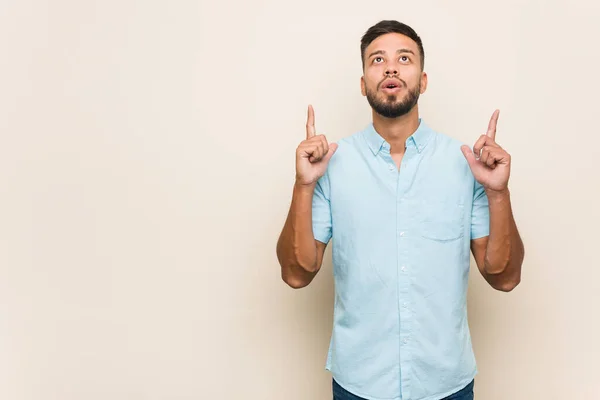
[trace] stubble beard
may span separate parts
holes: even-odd
[[[417,103],[420,95],[420,82],[416,87],[408,91],[403,100],[397,101],[398,95],[387,95],[385,100],[382,100],[377,97],[377,91],[373,92],[367,89],[366,92],[366,96],[369,103],[375,112],[384,117],[389,118],[397,118],[407,114],[412,110]]]

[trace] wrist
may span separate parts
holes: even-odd
[[[301,192],[308,192],[312,193],[314,190],[316,186],[316,182],[308,183],[304,183],[296,179],[295,182],[294,186],[295,190],[297,190]]]
[[[508,200],[510,197],[510,192],[507,186],[506,188],[499,190],[487,189],[486,187],[485,191],[489,201],[499,201]]]

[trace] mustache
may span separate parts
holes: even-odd
[[[391,79],[397,80],[398,81],[402,84],[405,89],[407,86],[406,82],[395,75],[391,76],[387,76],[378,83],[377,88],[379,90],[384,81]]]

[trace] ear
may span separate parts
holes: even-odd
[[[366,96],[366,90],[365,86],[364,75],[360,77],[361,93],[364,96]]]
[[[421,79],[421,88],[420,93],[422,94],[426,92],[428,80],[427,74],[426,72],[422,72]]]

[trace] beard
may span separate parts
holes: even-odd
[[[420,95],[420,83],[412,90],[409,89],[404,99],[398,101],[398,96],[394,95],[386,95],[384,100],[377,97],[377,92],[372,92],[367,89],[366,92],[366,96],[369,103],[373,110],[382,116],[388,118],[398,118],[410,112],[417,103]]]

